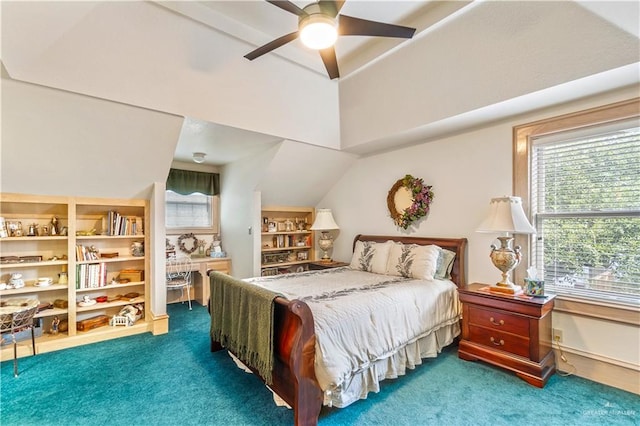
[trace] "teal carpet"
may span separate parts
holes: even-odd
[[[293,423],[293,411],[273,405],[271,395],[255,377],[238,369],[225,352],[209,353],[208,316],[205,308],[196,305],[190,313],[184,305],[169,305],[170,333],[160,336],[146,334],[20,359],[20,377],[13,378],[11,361],[2,362],[0,374],[0,421],[1,425],[198,425],[288,425]],[[436,360],[429,360],[400,379],[383,381],[382,391],[343,409],[322,409],[320,425],[562,425],[640,425],[640,396],[575,377],[553,376],[543,390],[533,387],[511,374],[484,364],[463,361],[457,358],[456,347],[445,350]]]

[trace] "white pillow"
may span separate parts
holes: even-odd
[[[389,255],[389,261],[387,267],[387,274],[391,275],[409,277],[428,280],[433,280],[436,271],[438,258],[440,251],[438,247],[434,245],[423,246],[414,244],[393,243]]]
[[[380,243],[369,241],[357,241],[350,265],[351,268],[359,270],[381,274],[386,274],[389,252],[392,242],[388,241],[384,243]]]

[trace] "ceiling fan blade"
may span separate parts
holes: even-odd
[[[333,17],[337,16],[345,2],[345,1],[320,0],[318,2],[320,6],[321,10],[322,10],[329,14]]]
[[[343,15],[339,15],[339,26],[338,31],[339,35],[351,35],[374,36],[392,37],[401,38],[412,38],[416,30],[417,29],[408,27],[367,20]]]
[[[294,14],[298,16],[306,16],[307,14],[305,11],[293,3],[289,1],[274,1],[266,0],[267,2],[272,4],[284,10]]]
[[[286,44],[291,41],[295,40],[298,36],[298,31],[296,31],[278,38],[264,45],[245,55],[244,57],[249,60],[253,60],[261,56]]]
[[[328,48],[319,50],[322,59],[329,76],[332,80],[340,77],[339,72],[336,55],[334,47],[330,47]]]

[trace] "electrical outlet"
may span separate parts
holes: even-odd
[[[555,327],[552,331],[552,333],[553,341],[558,342],[560,342],[559,343],[563,341],[563,333],[561,329],[557,329]]]

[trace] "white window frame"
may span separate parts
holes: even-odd
[[[166,235],[178,235],[191,233],[196,234],[214,235],[220,233],[220,195],[215,195],[213,196],[207,196],[211,198],[211,219],[212,227],[199,227],[195,226],[185,227],[169,227],[167,223],[165,225]],[[165,195],[165,207],[168,202]],[[165,194],[169,192],[171,190],[166,190]]]
[[[530,157],[532,150],[532,140],[537,137],[581,128],[596,125],[602,125],[620,120],[636,118],[640,117],[640,98],[635,98],[626,101],[539,121],[514,127],[513,132],[513,179],[514,195],[521,197],[525,211],[531,218],[530,204],[531,196],[531,168]],[[630,306],[608,301],[582,298],[567,294],[561,294],[556,299],[556,310],[640,325],[637,313],[640,311],[637,306]],[[529,236],[517,235],[516,244],[530,248],[525,250],[523,258],[515,273],[515,278],[520,281],[524,278],[526,269],[530,263],[529,253],[531,253],[533,239]]]

